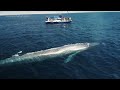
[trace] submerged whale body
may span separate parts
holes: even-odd
[[[19,56],[20,55],[18,54],[23,52],[21,51],[11,57],[0,61],[0,65],[3,64],[1,65],[6,64],[8,64],[16,62],[21,62],[26,61],[30,62],[28,61],[35,61],[30,59],[40,58],[39,59],[39,61],[46,60],[44,59],[51,58],[63,55],[72,54],[74,54],[75,55],[76,52],[80,52],[86,50],[91,47],[94,46],[98,45],[98,43],[75,43],[77,44],[72,44],[66,45],[59,47],[49,49],[45,50],[38,51],[34,52],[27,53],[23,55]],[[70,61],[68,58],[67,61],[64,62],[66,63]],[[73,55],[72,55],[70,56],[68,57],[74,56]]]

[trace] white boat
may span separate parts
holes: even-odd
[[[57,16],[49,17],[46,17],[46,19],[45,23],[48,24],[61,23],[71,23],[72,21],[71,17],[64,17],[61,15]]]

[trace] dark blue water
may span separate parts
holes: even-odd
[[[27,15],[5,16],[0,16],[0,60],[3,60],[10,57],[20,51],[23,51],[23,55],[25,53],[38,51],[61,46],[73,43],[73,44],[78,43],[86,43],[86,42],[90,43],[95,42],[100,43],[104,43],[99,45],[82,52],[78,53],[72,57],[72,60],[68,63],[64,63],[64,60],[68,57],[67,55],[59,57],[51,58],[49,58],[43,61],[39,61],[28,63],[22,63],[18,62],[18,63],[7,66],[8,65],[0,66],[0,78],[6,79],[10,78],[21,79],[27,78],[28,79],[120,79],[120,13],[114,13],[116,12],[111,13],[106,12],[102,13],[84,13],[74,14],[64,15],[72,17],[73,21],[71,24],[58,24],[46,25],[44,22],[46,15]],[[48,15],[46,16],[50,16],[52,15]]]

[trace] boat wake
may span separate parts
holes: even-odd
[[[34,52],[27,53],[23,55],[19,55],[23,52],[21,51],[11,57],[0,61],[0,65],[9,64],[15,63],[15,62],[17,63],[26,61],[28,62],[32,62],[46,60],[50,58],[58,57],[59,56],[68,55],[68,58],[63,62],[67,63],[71,61],[72,57],[73,57],[78,53],[88,49],[88,48],[98,45],[98,43],[78,43],[74,44],[70,44],[59,47],[49,49],[45,50],[38,51]]]

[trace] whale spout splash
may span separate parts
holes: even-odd
[[[11,57],[0,61],[0,65],[8,64],[18,62],[22,62],[26,61],[29,62],[33,61],[32,62],[36,60],[36,59],[37,57],[38,61],[46,60],[46,59],[55,57],[65,55],[69,54],[67,55],[74,54],[68,57],[71,57],[77,54],[75,53],[78,52],[76,53],[86,50],[91,47],[98,45],[98,43],[77,43],[75,44],[70,44],[59,47],[49,49],[45,50],[38,51],[34,52],[27,53],[23,55],[19,56],[21,55],[18,54],[23,52],[21,51]],[[64,62],[66,62],[66,63],[70,61],[71,60],[68,60]],[[35,60],[31,60],[31,59],[35,59]]]

